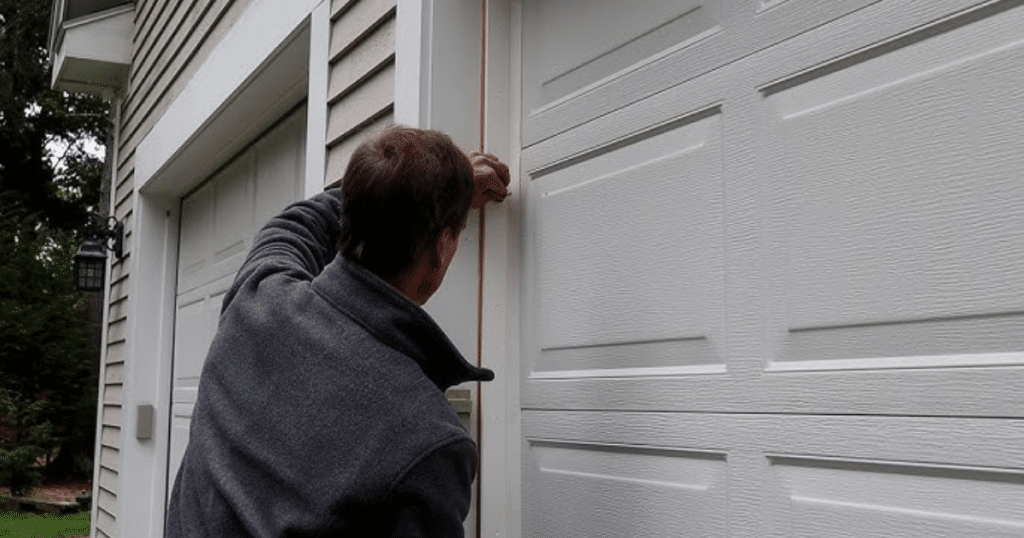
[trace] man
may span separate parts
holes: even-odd
[[[340,188],[292,205],[264,226],[224,300],[220,321],[203,370],[187,448],[173,488],[167,516],[166,537],[461,536],[476,468],[476,448],[444,398],[444,389],[461,382],[492,380],[493,372],[470,365],[420,306],[438,289],[454,254],[470,208],[505,199],[509,168],[490,155],[474,154],[468,159],[443,133],[398,127],[387,130],[354,151]]]

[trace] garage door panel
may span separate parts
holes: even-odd
[[[291,201],[302,198],[301,183],[289,181],[282,181],[282,178],[304,178],[305,155],[300,152],[296,152],[292,146],[296,143],[292,138],[302,136],[304,141],[305,131],[297,128],[305,121],[303,117],[296,115],[286,120],[279,129],[272,132],[258,142],[255,154],[256,166],[255,170],[254,207],[253,221],[255,226],[261,226],[278,213]]]
[[[671,535],[734,536],[738,534],[775,537],[808,536],[1013,536],[1024,524],[1019,508],[1024,498],[1024,445],[1008,442],[1024,433],[1024,421],[906,417],[835,417],[806,415],[571,412],[525,411],[523,416],[524,446],[524,485],[532,494],[524,499],[525,523],[531,536],[555,536],[541,520],[570,535],[582,526],[590,536],[652,536]],[[620,519],[632,524],[630,509],[646,520],[635,524],[639,532],[621,532],[615,525]],[[719,526],[717,518],[722,509],[728,509],[729,526]]]
[[[806,363],[802,368],[818,371],[826,369],[907,368],[966,366],[1005,366],[1021,364],[1024,357],[1024,316],[1017,314],[993,314],[918,321],[900,321],[855,325],[797,329],[789,329],[783,346],[776,359],[779,363],[769,364],[769,369],[801,369],[797,362]]]
[[[188,443],[189,437],[190,420],[194,409],[194,403],[177,403],[172,406],[170,423],[171,431],[169,446],[168,465],[168,489],[172,488]],[[195,402],[193,393],[191,402]]]
[[[533,2],[524,4],[524,65],[529,66],[524,72],[523,140],[526,147],[586,121],[594,119],[678,83],[680,71],[696,76],[718,62],[725,47],[713,47],[722,44],[722,16],[728,0],[692,0],[684,2],[660,2],[654,11],[638,10],[632,5],[608,0],[602,3],[601,8],[592,15],[579,16],[591,9],[564,2]],[[606,30],[607,25],[601,26],[602,20],[628,21],[622,29]],[[680,51],[687,52],[682,66],[672,66],[674,73],[665,72],[670,57],[678,63]],[[563,37],[569,27],[579,40],[579,46],[571,45]],[[556,11],[560,16],[552,17],[544,11]]]
[[[527,28],[531,30],[524,43],[527,60],[536,67],[531,73],[526,99],[531,109],[538,109],[569,94],[716,27],[720,19],[721,0],[658,0],[647,2],[643,9],[611,0],[600,0],[587,3],[586,10],[568,2],[528,2],[524,8]],[[593,28],[606,20],[616,20],[615,26],[601,25],[602,31],[594,33]]]
[[[965,473],[972,470],[994,472],[992,481],[1008,484],[1011,489],[1024,487],[1024,481],[1014,482],[1024,469],[1024,444],[1017,442],[1024,433],[1024,420],[989,418],[838,416],[787,414],[644,412],[528,410],[523,411],[523,435],[530,442],[567,443],[629,447],[674,449],[701,454],[726,454],[726,461],[748,460],[746,451],[758,454],[760,473],[774,476],[771,463],[817,467],[840,467],[852,465],[890,465],[906,469],[935,467],[949,474],[959,469]]]
[[[215,336],[223,300],[246,256],[258,227],[265,223],[256,216],[265,214],[273,208],[279,209],[298,198],[303,181],[302,168],[303,145],[305,110],[301,109],[211,177],[199,188],[182,199],[180,246],[174,334],[174,349],[168,466],[170,488],[187,445],[192,411],[197,398],[201,372],[210,346]]]
[[[523,135],[524,145],[528,146],[682,83],[707,74],[729,63],[823,25],[878,2],[874,0],[837,0],[826,3],[797,0],[778,2],[752,2],[748,0],[691,0],[684,2],[659,2],[651,9],[638,10],[630,4],[607,0],[594,7],[589,2],[585,8],[570,2],[525,2],[524,7],[524,78]]]
[[[211,262],[215,266],[226,262],[232,258],[245,255],[254,225],[252,207],[254,198],[252,179],[255,173],[253,156],[247,155],[236,160],[215,177],[213,184],[215,195],[215,219],[212,233],[213,249]]]
[[[554,71],[524,49],[523,166],[525,172],[522,421],[524,531],[526,535],[682,535],[783,537],[804,536],[1018,536],[1024,531],[1024,398],[1024,252],[1019,245],[1024,223],[1024,155],[1019,151],[1024,115],[1024,2],[967,0],[811,2],[804,0],[745,2],[722,1],[713,26],[548,101],[530,69]],[[640,177],[653,186],[677,186],[656,199],[645,199],[631,188]],[[712,469],[725,498],[700,489],[700,469]],[[700,519],[725,509],[727,527]],[[524,38],[542,27],[524,16]],[[688,144],[680,133],[716,133]],[[691,466],[691,454],[718,455]],[[585,57],[579,66],[611,66]],[[673,260],[646,257],[654,250]]]
[[[791,507],[789,536],[885,536],[918,537],[1005,536],[1018,535],[1024,528],[1024,520],[1019,509],[1024,501],[1024,473],[898,462],[818,461],[811,459],[771,457],[771,470]]]
[[[535,441],[529,443],[527,451],[529,462],[525,479],[535,493],[526,508],[526,532],[531,536],[569,537],[632,536],[642,537],[677,536],[683,528],[688,536],[725,536],[727,527],[727,466],[724,454],[692,452],[683,450]],[[679,510],[679,506],[687,506],[688,510]]]
[[[864,538],[885,538],[896,536],[903,538],[960,538],[966,536],[982,536],[986,538],[1018,538],[1024,530],[1019,521],[982,519],[971,516],[955,516],[933,511],[918,511],[906,510],[900,507],[886,507],[874,505],[863,506],[806,499],[795,499],[793,503],[792,518],[793,523],[784,531],[786,536],[797,538],[815,538],[825,535],[835,537]]]
[[[188,213],[192,218],[182,221],[180,232],[178,283],[179,292],[192,290],[202,281],[202,277],[197,275],[209,266],[208,260],[211,247],[209,230],[213,228],[214,211],[213,190],[208,184],[182,202],[182,211]]]
[[[716,115],[650,137],[534,179],[530,190],[537,199],[535,241],[539,261],[534,272],[540,296],[539,344],[544,351],[636,343],[704,339],[709,334],[709,320],[720,319],[721,285],[718,275],[721,270],[721,182],[713,179],[721,176],[721,120]],[[691,358],[679,357],[661,366],[709,362],[709,356]],[[687,170],[706,181],[690,181],[679,177],[678,170]],[[627,360],[618,366],[633,367]],[[627,319],[620,312],[632,312]]]
[[[542,349],[530,375],[530,380],[555,379],[582,379],[613,376],[622,377],[645,377],[655,375],[676,375],[724,373],[725,369],[720,353],[707,336],[684,336],[663,340],[628,343]]]
[[[753,51],[762,50],[767,47],[844,17],[856,11],[880,2],[880,0],[834,0],[826,3],[814,0],[759,0],[761,1],[741,2],[743,6],[741,22],[744,32],[742,38]]]
[[[1024,418],[1024,399],[1019,397],[1024,383],[1024,369],[1017,367],[966,367],[961,360],[958,368],[905,366],[894,360],[880,367],[876,361],[866,364],[835,362],[825,365],[796,363],[799,369],[787,370],[788,363],[775,363],[761,376],[746,378],[722,373],[719,364],[701,368],[657,370],[533,372],[523,381],[522,406],[529,409],[563,409],[645,411],[745,412],[754,409],[768,413],[798,413],[940,416],[991,416]]]
[[[787,335],[775,361],[810,361],[879,358],[883,364],[931,366],[1022,364],[1024,341],[1021,330],[1024,307],[1024,252],[1014,246],[1024,225],[1024,187],[1014,171],[1024,168],[1017,132],[1024,119],[1018,104],[1024,80],[1019,29],[1024,23],[1024,9],[1014,9],[997,18],[973,13],[956,17],[862,52],[835,65],[829,64],[765,89],[766,127],[762,157],[769,226],[765,227],[765,256],[775,265],[776,302],[785,302],[784,314],[770,317],[785,320]]]
[[[739,399],[741,385],[752,391],[755,386],[739,382],[721,372],[720,365],[713,364],[703,371],[694,366],[688,374],[681,368],[666,369],[665,376],[655,367],[642,370],[610,369],[547,371],[540,369],[531,371],[524,381],[521,395],[523,408],[538,410],[576,409],[583,410],[654,411],[740,411],[751,402],[751,398]],[[608,348],[608,352],[628,353],[634,350],[627,346]],[[599,363],[600,358],[589,357],[587,361]],[[580,352],[593,352],[587,348]],[[644,359],[637,359],[641,365]]]
[[[198,386],[199,374],[209,346],[213,337],[213,332],[210,328],[211,320],[216,327],[216,314],[211,315],[211,305],[209,300],[203,296],[190,303],[179,302],[176,312],[177,325],[176,330],[175,346],[174,377],[179,385]]]

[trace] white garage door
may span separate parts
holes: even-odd
[[[305,107],[302,107],[254,144],[182,201],[178,278],[176,305],[168,492],[172,487],[188,440],[189,422],[196,399],[201,369],[216,330],[223,296],[248,252],[255,234],[269,219],[291,202],[301,198],[304,179],[304,159]]]
[[[640,4],[613,0],[524,0],[523,5],[523,152],[526,194],[523,318],[523,531],[529,537],[1024,537],[1024,62],[1024,1],[785,0],[647,0]]]

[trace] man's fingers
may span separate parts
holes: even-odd
[[[472,207],[477,208],[481,207],[489,201],[502,202],[509,194],[506,187],[510,184],[510,172],[509,167],[493,154],[473,151],[468,154],[469,159],[473,168],[474,182],[477,186]]]
[[[510,184],[510,170],[508,166],[504,163],[500,161],[495,161],[495,169],[497,173],[499,178],[502,182],[506,186]]]
[[[490,153],[470,152],[469,156],[474,169],[481,167],[490,167],[505,186],[510,183],[510,168],[496,156]],[[480,169],[479,173],[488,173]]]

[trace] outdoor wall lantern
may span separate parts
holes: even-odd
[[[105,227],[100,225],[94,226],[89,230],[88,238],[82,244],[74,257],[74,277],[76,289],[84,291],[100,291],[104,288],[107,256],[106,250],[112,251],[118,260],[123,256],[123,240],[124,228],[122,222],[113,217],[108,217]]]

